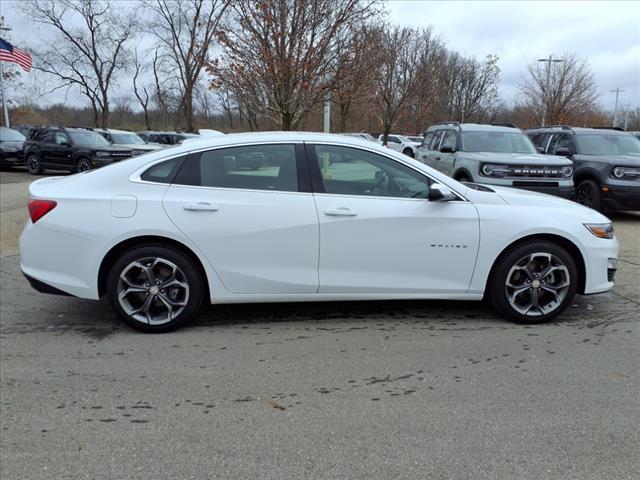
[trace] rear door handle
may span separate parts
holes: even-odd
[[[214,212],[219,210],[219,207],[207,202],[199,202],[195,203],[188,203],[183,205],[183,209],[187,211],[207,211]]]
[[[337,207],[339,208],[325,210],[325,214],[329,216],[349,216],[347,217],[357,216],[357,212],[345,207]]]

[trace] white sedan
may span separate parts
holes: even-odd
[[[221,303],[405,299],[490,300],[500,314],[518,322],[541,322],[557,316],[570,304],[575,293],[590,294],[611,290],[619,246],[609,220],[600,213],[563,199],[513,189],[462,184],[406,156],[370,142],[339,135],[288,133],[236,134],[205,138],[80,174],[37,180],[30,185],[29,219],[20,240],[22,272],[37,290],[97,300],[105,294],[116,312],[132,327],[148,332],[169,331],[195,317],[203,302]]]

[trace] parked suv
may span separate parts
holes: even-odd
[[[426,164],[460,181],[518,188],[550,194],[571,199],[574,190],[572,162],[564,157],[555,157],[539,154],[525,133],[515,126],[504,126],[449,122],[432,125],[426,130],[422,145],[417,150],[416,158]]]
[[[24,145],[25,159],[28,170],[32,175],[41,174],[45,168],[80,172],[107,165],[131,157],[132,153],[131,149],[114,146],[97,133],[89,129],[56,127],[35,127],[30,130],[28,138]]]
[[[163,146],[180,144],[186,139],[190,137],[182,133],[172,132],[166,132],[146,131],[143,132],[137,132],[138,136],[142,138],[145,142],[150,143],[154,143],[159,144]]]
[[[139,136],[135,133],[129,131],[103,128],[104,129],[94,129],[94,131],[103,136],[107,140],[113,144],[126,148],[131,149],[134,156],[153,151],[163,148],[161,144],[147,143]]]
[[[387,147],[399,152],[403,153],[411,157],[415,157],[416,150],[420,143],[412,140],[405,136],[401,135],[393,134],[388,134]],[[377,140],[382,144],[385,135],[380,135]]]
[[[574,177],[576,188],[575,201],[600,211],[607,210],[640,210],[640,141],[630,133],[612,129],[579,128],[567,126],[550,126],[531,129],[526,132],[541,152],[568,157],[573,161],[575,170]]]

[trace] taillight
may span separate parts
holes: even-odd
[[[57,202],[49,200],[39,200],[29,200],[28,206],[30,217],[32,222],[35,223],[41,218],[56,207]]]

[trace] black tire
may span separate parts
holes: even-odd
[[[413,150],[409,148],[405,148],[402,153],[412,158],[414,158],[414,154]]]
[[[564,311],[574,298],[578,282],[578,272],[575,261],[565,249],[553,242],[533,240],[511,247],[495,261],[488,284],[488,296],[493,306],[500,315],[515,322],[528,324],[541,323],[552,319]],[[550,257],[548,265],[554,265],[556,269],[542,278],[547,267],[541,266],[541,271],[536,273],[536,262],[526,263],[534,268],[528,269],[521,268],[522,262],[532,258],[540,262],[547,253]],[[566,287],[558,288],[555,295],[548,290],[567,283]],[[537,306],[549,300],[546,311],[544,306],[533,308],[534,300]],[[530,303],[531,313],[522,313]],[[508,278],[510,285],[517,286],[517,289],[507,285]],[[514,296],[517,291],[521,292]]]
[[[76,172],[78,173],[91,170],[93,169],[93,165],[90,159],[89,159],[85,157],[82,157],[77,160],[76,165]]]
[[[576,188],[575,199],[576,202],[593,209],[600,211],[602,210],[602,195],[597,183],[593,180],[582,180]]]
[[[179,250],[165,245],[154,244],[147,246],[136,247],[128,251],[117,260],[110,270],[107,279],[107,297],[113,309],[124,321],[129,326],[137,330],[148,333],[160,333],[172,331],[190,321],[198,315],[204,296],[204,284],[206,280],[201,274],[196,264],[190,257]],[[154,268],[158,278],[163,278],[168,282],[171,277],[162,277],[162,271],[167,269],[168,264],[172,264],[179,269],[180,276],[175,278],[179,279],[182,284],[186,283],[188,287],[185,295],[180,294],[178,301],[185,303],[178,308],[175,318],[171,318],[171,313],[166,306],[166,300],[170,300],[171,292],[165,292],[170,288],[162,289],[162,284],[154,285],[145,293],[134,292],[128,295],[134,295],[133,301],[137,301],[138,305],[133,305],[127,300],[132,310],[143,307],[150,300],[151,307],[145,311],[144,315],[149,319],[149,315],[155,308],[159,313],[163,309],[167,310],[166,319],[159,320],[160,323],[146,323],[141,319],[135,317],[122,306],[119,294],[130,285],[122,282],[121,275],[135,275],[137,266],[131,267],[135,262],[145,261],[147,266],[153,264],[153,259],[160,259]],[[141,279],[139,286],[145,288]],[[144,312],[140,311],[137,315],[142,316]],[[165,301],[161,302],[161,295]],[[137,275],[141,278],[145,275]]]
[[[31,153],[27,155],[25,161],[28,172],[32,175],[39,175],[43,173],[43,169],[40,157],[35,153]]]

